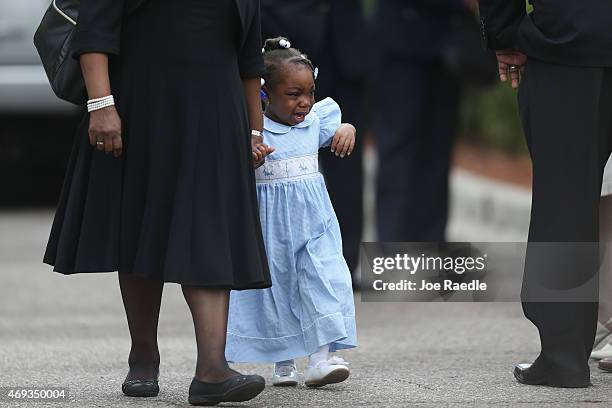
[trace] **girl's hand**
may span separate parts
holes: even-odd
[[[354,149],[355,143],[356,130],[354,126],[348,123],[340,125],[333,138],[331,145],[331,151],[342,158],[346,155],[350,155]]]
[[[100,151],[105,151],[106,154],[113,153],[114,157],[119,157],[122,153],[122,131],[120,118],[116,110],[115,106],[110,106],[105,108],[91,112],[90,117],[88,135],[89,133],[89,141],[91,145],[96,147]]]
[[[275,149],[263,143],[263,138],[260,136],[251,136],[251,143],[254,165],[255,168],[260,167],[265,161],[265,157],[273,152]]]

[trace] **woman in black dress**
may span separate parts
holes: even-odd
[[[263,377],[240,375],[228,367],[224,356],[229,290],[267,288],[271,284],[260,227],[255,189],[252,148],[258,150],[250,131],[263,129],[259,94],[262,70],[259,0],[148,0],[132,13],[129,0],[81,0],[75,45],[91,100],[113,94],[115,104],[86,114],[78,132],[44,260],[62,274],[117,271],[132,341],[127,378],[122,388],[127,396],[157,396],[158,364],[157,325],[164,282],[180,283],[194,320],[198,352],[195,377],[190,388],[190,402],[200,404],[251,399],[264,388]]]

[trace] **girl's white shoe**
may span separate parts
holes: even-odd
[[[330,384],[339,383],[346,380],[349,376],[350,372],[348,366],[349,363],[338,357],[334,356],[332,358],[318,362],[315,366],[308,366],[305,375],[305,384],[309,387],[319,387]]]
[[[295,386],[298,384],[298,380],[299,376],[295,364],[289,365],[282,365],[274,368],[272,383],[275,386]]]

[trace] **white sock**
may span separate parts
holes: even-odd
[[[329,354],[329,344],[328,344],[319,348],[319,350],[311,355],[310,356],[308,365],[313,367],[317,365],[319,362],[328,360]]]
[[[286,360],[278,362],[275,363],[275,369],[285,366],[291,366],[295,365],[294,360],[292,359],[288,360]]]

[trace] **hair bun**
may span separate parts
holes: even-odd
[[[287,49],[291,48],[291,44],[289,40],[285,37],[279,37],[268,39],[266,40],[263,48],[264,52],[270,52],[270,51]]]

